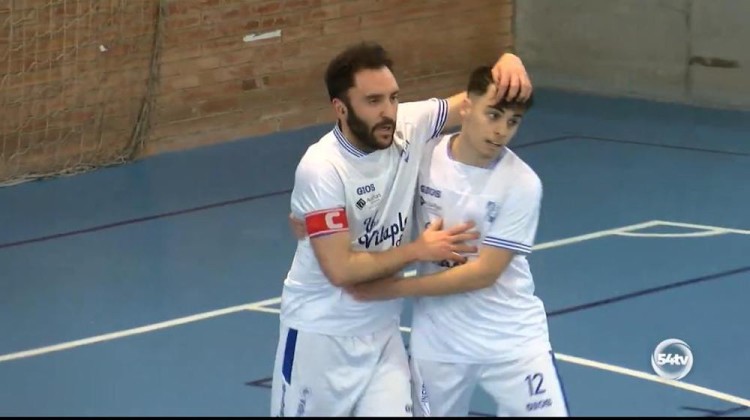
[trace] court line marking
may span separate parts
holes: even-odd
[[[697,224],[686,223],[667,221],[657,220],[653,220],[658,225],[664,225],[668,226],[689,228],[698,229],[717,231],[724,233],[732,233],[746,235],[750,235],[750,230],[746,230],[740,229],[730,228],[714,226]]]
[[[533,246],[531,250],[542,250],[583,242],[589,240],[615,235],[619,233],[642,229],[656,226],[661,223],[657,221],[654,220],[646,222],[616,228],[603,230],[586,234],[558,240],[551,241]]]
[[[280,302],[280,297],[275,297],[267,300],[216,310],[162,322],[87,338],[52,345],[8,354],[0,355],[0,363],[13,360],[30,357],[102,342],[171,327],[246,310],[251,310],[261,312],[268,312],[265,307]],[[604,237],[621,234],[633,231],[661,225],[692,228],[696,229],[719,230],[728,233],[750,234],[750,231],[702,225],[655,220],[604,230],[534,245],[532,250],[540,250],[558,247]]]
[[[686,233],[649,233],[627,232],[618,232],[613,235],[620,236],[630,237],[653,238],[678,238],[701,237],[705,237],[723,235],[727,234],[727,232],[715,230],[703,230],[699,231]]]
[[[266,312],[263,307],[281,302],[280,298],[276,297],[267,300],[221,309],[171,320],[158,323],[101,335],[28,350],[8,354],[0,356],[0,363],[21,358],[25,358],[102,342],[171,327],[246,310],[253,310],[261,312]],[[646,228],[657,225],[658,221],[649,221],[641,223],[605,230],[540,244],[533,247],[534,250],[547,249],[612,235],[621,232]]]
[[[133,335],[149,332],[242,311],[251,311],[278,314],[280,310],[267,307],[281,302],[280,296],[269,299],[193,315],[149,325],[34,349],[4,355],[0,355],[0,362],[15,360],[102,342]],[[555,353],[556,357],[560,360],[566,362],[618,373],[671,386],[743,406],[750,407],[750,400],[684,382],[668,380],[654,375],[630,369],[573,356]],[[577,243],[613,235],[626,234],[632,231],[662,225],[708,230],[714,232],[750,235],[750,231],[712,226],[656,220],[611,229],[603,230],[573,237],[544,243],[536,245],[531,249],[542,250]],[[401,331],[410,332],[409,327],[400,327]]]
[[[712,226],[673,222],[654,220],[646,222],[628,226],[600,231],[565,239],[544,243],[533,247],[534,250],[547,249],[613,235],[630,236],[655,237],[691,237],[708,236],[732,233],[745,234],[750,234],[750,231]],[[685,382],[662,378],[656,375],[601,362],[555,352],[556,359],[569,363],[616,373],[658,383],[710,397],[734,404],[750,407],[750,400]],[[704,230],[700,232],[677,234],[654,234],[644,233],[640,234],[631,231],[664,225],[668,226],[690,228]],[[274,314],[280,313],[279,309],[265,307],[249,309],[255,311]],[[411,328],[402,326],[400,330],[407,333],[411,332]]]
[[[153,324],[86,338],[38,348],[4,355],[0,355],[0,363],[12,360],[30,357],[69,349],[116,339],[138,334],[145,333],[207,319],[247,310],[253,310],[262,311],[267,306],[281,302],[279,297],[260,301],[197,314]]]
[[[654,382],[722,400],[731,403],[750,407],[750,400],[707,388],[685,382],[666,379],[653,374],[649,374],[644,372],[579,357],[554,352],[556,359],[565,362],[620,374]],[[263,308],[260,310],[254,308],[249,310],[274,314],[279,314],[280,310],[275,308]],[[406,333],[410,333],[412,329],[401,325],[400,330]]]
[[[632,369],[622,367],[573,356],[557,353],[555,353],[556,358],[562,361],[570,363],[612,372],[654,382],[688,391],[746,407],[750,407],[750,400],[686,382],[672,380]]]

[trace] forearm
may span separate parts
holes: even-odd
[[[437,296],[468,292],[484,288],[491,285],[496,281],[500,274],[495,270],[489,269],[483,266],[477,259],[468,263],[435,274],[406,279],[394,283],[396,290],[396,295],[400,297],[419,296]]]
[[[407,245],[392,248],[386,251],[378,252],[359,252],[353,251],[348,254],[348,258],[341,262],[337,271],[335,279],[331,279],[333,283],[340,287],[349,286],[382,278],[393,276],[408,265],[418,260],[416,250],[412,243]]]
[[[449,132],[454,131],[455,128],[459,127],[461,123],[461,119],[459,111],[461,102],[468,97],[466,91],[463,92],[455,94],[446,99],[448,103],[448,110],[446,122],[444,126],[443,132]]]

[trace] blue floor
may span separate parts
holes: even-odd
[[[326,125],[159,156],[71,177],[0,188],[0,415],[141,416],[164,415],[266,416],[270,409],[266,378],[270,377],[279,319],[271,313],[240,311],[152,331],[22,358],[13,354],[277,297],[296,245],[288,227],[289,196],[296,164],[307,146],[331,127]],[[750,113],[714,110],[627,99],[615,99],[540,90],[512,148],[536,170],[544,183],[544,200],[537,240],[539,244],[607,229],[656,220],[750,230],[750,196],[745,185],[750,176]],[[696,362],[686,382],[749,400],[750,336],[745,334],[750,283],[750,235],[729,233],[710,237],[636,237],[608,236],[535,252],[530,258],[539,293],[550,315],[550,335],[557,352],[652,374],[649,357],[658,341],[676,336],[692,347]],[[750,411],[724,400],[599,369],[563,362],[559,364],[573,415],[660,416],[749,415]],[[471,408],[477,415],[494,412],[488,398],[479,391]],[[687,233],[696,229],[658,226],[638,232]]]

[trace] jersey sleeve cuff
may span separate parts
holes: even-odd
[[[495,247],[504,248],[514,251],[514,252],[526,255],[530,254],[532,250],[532,246],[518,242],[487,236],[482,243],[483,245],[487,245]]]
[[[445,99],[438,99],[438,112],[436,117],[434,130],[430,138],[434,138],[440,135],[440,134],[444,128],[447,121],[448,111],[448,101]]]

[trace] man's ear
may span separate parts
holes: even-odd
[[[336,116],[340,118],[345,118],[347,113],[347,108],[343,101],[338,98],[334,98],[332,101],[332,105],[333,105]]]
[[[459,108],[459,114],[463,119],[467,116],[471,109],[473,103],[472,102],[468,95],[461,101]]]

